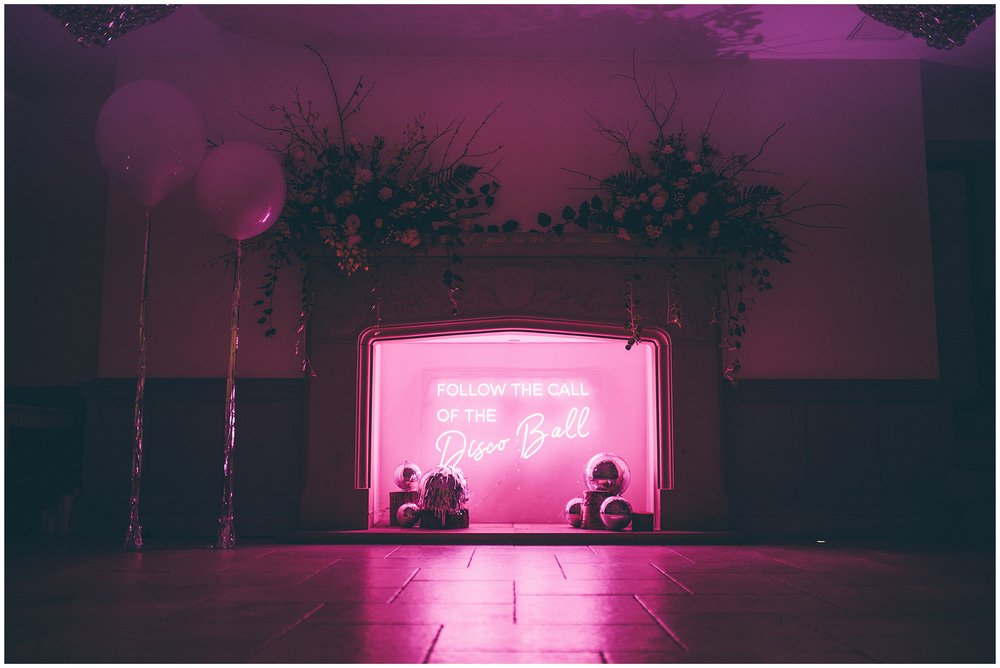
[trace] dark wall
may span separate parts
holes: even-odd
[[[22,63],[12,68],[8,59],[5,84],[5,152],[4,215],[5,269],[5,483],[7,536],[63,531],[66,527],[69,500],[82,483],[84,405],[79,385],[92,379],[97,373],[108,179],[99,164],[93,137],[97,115],[107,93],[113,89],[113,68],[93,75],[85,84],[46,78],[43,64]]]
[[[747,381],[726,393],[726,478],[733,526],[762,536],[789,536],[821,539],[836,536],[863,536],[954,537],[958,527],[954,520],[956,501],[948,483],[952,467],[949,404],[939,381]]]
[[[214,537],[221,508],[225,411],[225,379],[151,379],[146,385],[140,515],[145,540],[183,536],[207,538]],[[237,381],[236,445],[234,451],[234,495],[237,532],[243,536],[277,536],[297,525],[304,467],[304,380],[294,379],[243,379]],[[127,524],[131,453],[133,444],[132,417],[135,388],[134,379],[101,379],[85,387],[87,447],[83,471],[83,491],[75,501],[73,528],[76,533],[124,537]]]

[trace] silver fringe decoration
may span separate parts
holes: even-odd
[[[218,527],[218,537],[214,547],[222,549],[231,549],[237,544],[237,533],[234,525],[233,490],[234,455],[236,416],[236,396],[235,379],[238,344],[240,285],[240,267],[242,255],[242,241],[237,241],[234,268],[234,276],[230,331],[230,344],[226,393],[226,415],[224,453],[224,478],[222,504]]]
[[[134,440],[132,452],[130,475],[129,522],[123,548],[128,551],[137,551],[142,549],[142,529],[139,518],[140,488],[142,467],[144,391],[146,376],[146,311],[148,299],[148,274],[150,239],[150,212],[147,206],[145,213],[145,228],[139,318],[138,326],[139,332],[139,356],[134,407]]]

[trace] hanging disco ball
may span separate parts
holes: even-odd
[[[969,5],[948,4],[932,5],[891,5],[857,5],[864,13],[879,22],[925,40],[928,46],[938,49],[949,50],[964,44],[968,35],[984,21],[995,13],[995,4]]]
[[[632,508],[629,502],[621,496],[613,496],[604,500],[601,505],[600,512],[600,516],[607,529],[617,531],[622,530],[628,526],[632,520]]]
[[[566,503],[564,514],[569,525],[575,528],[580,528],[582,524],[582,509],[584,502],[583,498],[575,497]]]
[[[630,471],[628,466],[622,458],[612,453],[605,452],[594,455],[587,463],[584,472],[586,485],[589,490],[609,493],[613,495],[620,495],[627,489],[630,481]]]
[[[422,473],[419,466],[408,461],[405,461],[395,469],[393,476],[393,480],[399,489],[406,491],[413,491],[417,489]]]
[[[45,5],[41,7],[61,22],[76,38],[77,43],[83,46],[107,46],[112,40],[143,26],[162,20],[178,9],[181,5]]]

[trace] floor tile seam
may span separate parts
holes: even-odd
[[[257,555],[253,556],[241,561],[238,561],[217,571],[213,571],[213,573],[218,574],[226,573],[231,570],[240,566],[243,566],[258,560],[268,555],[277,553],[279,549],[275,548]],[[221,552],[222,550],[218,548],[210,547],[207,550],[214,552]]]
[[[872,663],[881,663],[876,658],[867,654],[860,649],[850,644],[844,639],[828,632],[820,626],[810,622],[807,618],[798,617],[789,615],[796,621],[849,649],[852,652],[856,653]]]
[[[165,621],[179,614],[189,611],[198,606],[205,604],[232,593],[241,588],[242,585],[229,585],[223,590],[179,608],[161,616],[157,617],[157,621]]]
[[[405,589],[414,579],[421,569],[418,567],[403,584],[389,600],[386,604],[392,604],[402,594]]]
[[[903,588],[920,594],[937,603],[941,603],[943,605],[948,605],[966,607],[966,605],[961,601],[927,592],[919,588],[922,585],[915,585],[912,583],[908,583],[900,586]]]
[[[632,596],[636,601],[653,620],[656,625],[660,628],[681,648],[684,653],[689,653],[690,651],[687,645],[681,641],[679,637],[661,620],[655,615],[652,611],[642,600],[639,595],[633,594]]]
[[[106,559],[100,559],[94,562],[85,563],[72,565],[65,568],[58,568],[53,571],[35,575],[24,578],[17,578],[16,583],[33,583],[37,581],[59,576],[64,576],[81,572],[90,569],[96,572],[118,572],[120,571],[101,571],[97,569],[91,569],[90,567],[98,565],[107,561],[111,561],[113,557],[109,554]],[[130,572],[130,569],[120,572]],[[5,577],[5,584],[7,583]]]
[[[622,591],[588,592],[573,592],[559,591],[533,592],[521,593],[521,596],[529,598],[542,597],[551,597],[596,598],[598,599],[605,598],[640,595],[653,596],[680,596],[680,594],[666,593],[659,591],[642,592],[622,590]]]
[[[658,567],[657,565],[650,562],[650,565],[656,570],[663,574],[667,578],[678,586],[688,594],[693,596],[694,592],[684,585],[679,581],[664,570]]]
[[[253,658],[255,657],[280,638],[288,634],[289,632],[298,627],[321,609],[327,605],[326,603],[321,603],[307,612],[289,625],[280,631],[267,638],[264,642],[257,646],[249,655],[245,662],[252,662]]]
[[[512,595],[513,599],[512,612],[512,623],[517,624],[517,601],[516,580],[512,580]]]
[[[786,582],[775,576],[765,572],[764,574],[797,590],[810,597],[828,604],[844,612],[851,614],[857,614],[856,612],[834,602],[820,596],[802,587],[790,582]]]
[[[311,579],[319,575],[335,565],[336,564],[343,560],[338,558],[326,566],[314,572],[302,579],[294,583],[291,587],[297,587],[304,584]]]
[[[696,562],[688,557],[676,551],[674,548],[667,546],[668,551],[679,557],[684,560],[692,564],[696,564]]]
[[[557,554],[552,554],[562,575],[564,580],[568,580],[569,579]]]
[[[791,563],[762,552],[758,550],[752,550],[752,553],[769,560],[796,570],[802,572],[809,572],[803,568]],[[760,572],[768,572],[763,570]]]
[[[426,664],[430,662],[431,657],[444,628],[444,624],[440,624],[434,638],[433,639],[430,646],[424,656],[422,663]]]

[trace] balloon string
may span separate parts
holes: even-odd
[[[238,344],[240,285],[240,267],[242,255],[242,241],[237,241],[234,271],[233,293],[230,326],[230,342],[226,394],[226,416],[224,450],[224,478],[221,513],[219,518],[218,537],[215,547],[225,549],[233,548],[238,541],[234,524],[233,491],[234,456],[236,413],[236,396],[235,379]]]
[[[146,374],[146,311],[148,299],[148,274],[150,239],[150,211],[148,206],[145,211],[145,228],[138,327],[139,339],[139,355],[133,419],[134,433],[130,474],[129,523],[123,546],[124,550],[137,551],[142,548],[142,530],[139,518],[140,487],[142,467],[143,435],[143,411]]]

